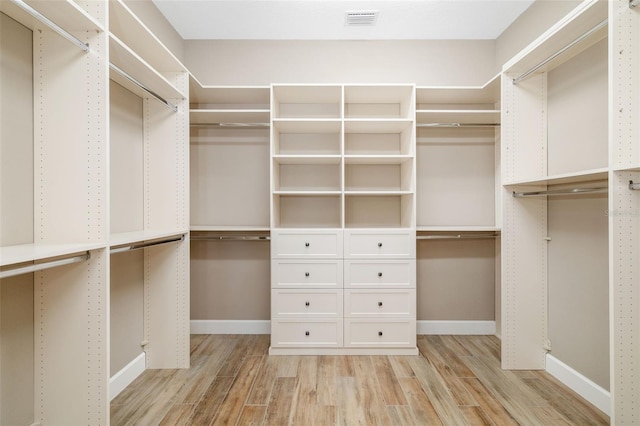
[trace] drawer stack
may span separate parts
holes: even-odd
[[[378,231],[340,230],[277,230],[272,233],[271,353],[396,353],[403,354],[416,353],[416,336],[415,235],[413,230],[382,230]]]

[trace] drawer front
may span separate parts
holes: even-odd
[[[366,317],[383,318],[387,317],[404,318],[415,318],[416,306],[416,293],[414,289],[404,290],[364,290],[356,289],[354,290],[345,290],[344,296],[345,313],[345,317]]]
[[[341,347],[343,343],[343,324],[342,320],[318,320],[296,319],[272,319],[271,345],[274,347]]]
[[[368,258],[372,257],[379,258],[415,258],[416,244],[415,235],[414,231],[404,230],[406,231],[347,231],[345,234],[345,257],[358,258]]]
[[[345,319],[345,347],[416,347],[416,324],[414,320],[375,321],[363,319]]]
[[[342,317],[343,309],[343,294],[342,290],[286,290],[276,289],[272,290],[271,301],[271,307],[272,317],[276,318],[299,317]]]
[[[342,288],[343,284],[343,261],[294,261],[274,260],[271,267],[272,281],[272,288]]]
[[[345,287],[358,288],[377,288],[381,287],[404,288],[415,288],[416,274],[416,264],[415,260],[383,261],[363,261],[351,260],[344,263],[344,283]]]
[[[272,232],[272,257],[277,258],[341,258],[343,251],[342,231],[308,231],[284,231]]]

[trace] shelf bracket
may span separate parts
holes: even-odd
[[[133,244],[126,245],[121,247],[115,247],[110,250],[110,254],[113,254],[130,251],[147,248],[155,246],[169,243],[182,241],[185,239],[185,235],[183,234],[177,237],[172,237],[156,241],[145,242]]]
[[[633,180],[630,180],[628,186],[629,189],[632,190],[640,190],[640,183],[634,183]]]
[[[10,0],[24,11],[36,19],[67,40],[81,49],[87,54],[90,50],[89,45],[85,43],[59,26],[36,10],[27,4],[22,0]]]
[[[640,5],[640,0],[629,0],[629,6],[630,8],[634,8]]]
[[[162,97],[147,87],[139,81],[115,65],[111,63],[109,65],[111,69],[130,81],[141,89],[146,92],[154,98],[165,105],[173,111],[176,112],[178,111],[178,107],[172,103]]]

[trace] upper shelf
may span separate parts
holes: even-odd
[[[345,119],[344,128],[345,133],[399,133],[414,127],[414,121],[410,119]]]
[[[512,74],[514,78],[518,78],[518,74],[525,74],[534,69],[540,72],[545,72],[554,68],[590,47],[607,36],[607,25],[602,26],[596,31],[591,31],[607,20],[608,12],[608,2],[600,0],[585,0],[569,14],[535,40],[519,54],[504,65],[503,71]]]
[[[37,11],[37,12],[68,32],[72,33],[78,31],[104,31],[104,27],[73,1],[69,0],[60,0],[56,1],[46,0],[26,0],[23,2]],[[0,11],[11,17],[25,26],[33,30],[46,28],[42,23],[27,13],[14,3],[7,0],[2,0],[0,3]]]
[[[482,86],[420,86],[416,88],[416,102],[418,105],[418,109],[425,109],[420,105],[427,104],[483,104],[492,105],[500,100],[500,76],[499,74]]]
[[[594,169],[577,172],[568,173],[548,176],[543,178],[527,180],[520,180],[509,182],[505,182],[503,186],[533,186],[556,185],[561,184],[582,183],[586,182],[608,180],[608,168],[600,168],[598,169]]]
[[[188,72],[184,66],[171,52],[121,0],[109,0],[109,28],[111,33],[128,46],[156,70],[162,73],[179,72]]]
[[[234,124],[257,124],[269,126],[270,111],[267,109],[253,109],[255,110],[243,109],[190,109],[190,124],[216,124],[222,127],[226,125],[232,126]]]
[[[96,243],[62,244],[35,243],[24,244],[0,247],[0,266],[8,266],[26,262],[38,261],[53,258],[104,248],[104,244]]]
[[[152,91],[166,99],[183,99],[187,97],[181,92],[162,75],[122,41],[112,34],[109,38],[110,44],[110,62],[125,72]],[[147,97],[150,95],[133,83],[127,78],[112,70],[109,78],[142,97]]]
[[[416,113],[416,119],[417,123],[432,124],[445,124],[449,123],[466,124],[496,124],[500,123],[500,110],[473,110],[418,110]]]
[[[190,102],[193,109],[228,109],[235,110],[248,109],[252,110],[261,109],[270,110],[270,86],[203,86],[195,77],[191,76],[190,81]]]

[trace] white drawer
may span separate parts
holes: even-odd
[[[344,286],[354,288],[378,288],[382,287],[403,288],[415,288],[416,276],[416,264],[415,260],[387,260],[365,261],[351,260],[344,263]]]
[[[287,290],[277,289],[272,291],[271,298],[271,314],[273,318],[302,317],[342,317],[343,309],[343,290]]]
[[[414,289],[402,290],[368,290],[357,289],[353,290],[345,290],[344,297],[345,317],[367,317],[384,318],[388,317],[407,318],[415,318],[416,308],[416,293]]]
[[[336,260],[319,261],[273,260],[271,268],[271,282],[273,288],[342,288],[343,284],[343,262]]]
[[[343,250],[343,245],[342,232],[337,230],[299,230],[295,231],[273,231],[271,237],[272,258],[342,258]]]
[[[416,347],[416,324],[415,320],[388,320],[382,321],[362,319],[345,319],[345,347]]]
[[[343,343],[343,324],[342,320],[293,319],[272,319],[271,346],[276,347],[341,347]]]
[[[411,230],[355,230],[351,231],[345,231],[345,257],[358,258],[415,258],[416,244],[415,231]]]

